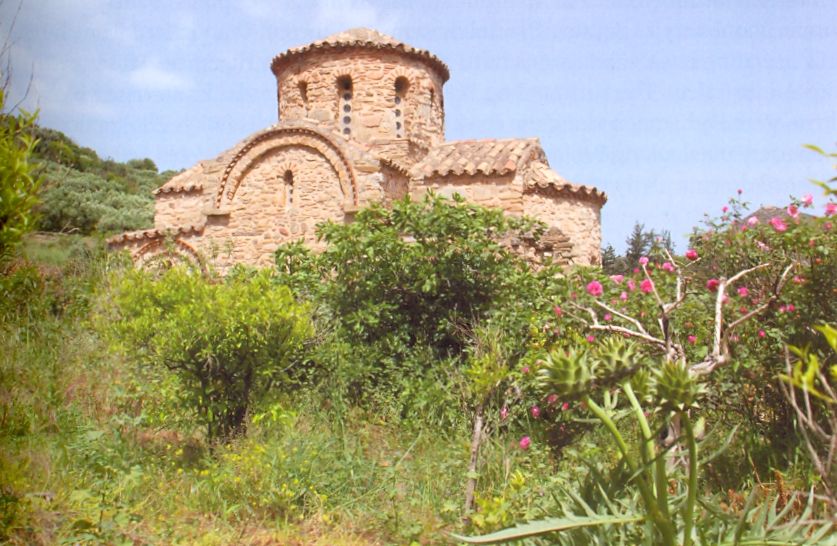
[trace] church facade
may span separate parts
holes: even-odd
[[[567,264],[598,264],[601,244],[600,211],[606,200],[605,194],[594,187],[572,184],[552,170],[537,138],[445,141],[443,84],[449,79],[448,67],[429,51],[417,49],[371,29],[353,29],[277,55],[270,65],[277,82],[278,123],[250,136],[213,159],[202,161],[176,176],[155,191],[155,228],[122,234],[108,240],[112,248],[129,250],[138,266],[159,260],[197,262],[224,271],[236,263],[264,266],[272,263],[274,250],[283,243],[302,240],[316,249],[316,225],[325,221],[350,222],[358,209],[374,202],[388,203],[406,196],[417,199],[430,190],[446,197],[458,193],[471,203],[503,209],[507,214],[535,216],[549,226],[546,236],[533,251]]]

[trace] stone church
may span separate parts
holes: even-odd
[[[531,249],[526,241],[512,241],[521,251],[550,257],[563,263],[598,264],[600,257],[600,211],[606,200],[605,194],[593,187],[571,184],[551,169],[538,138],[521,138],[445,141],[445,117],[443,85],[449,78],[449,69],[437,56],[370,29],[352,29],[282,53],[272,60],[271,69],[277,80],[278,122],[250,136],[213,159],[202,161],[176,176],[155,191],[155,228],[121,234],[108,241],[113,249],[129,249],[137,265],[149,265],[156,260],[197,262],[224,271],[235,264],[271,265],[273,252],[283,243],[302,240],[316,248],[316,224],[326,221],[349,222],[357,210],[373,202],[387,203],[407,196],[416,199],[429,190],[446,197],[458,193],[475,204],[503,209],[508,214],[533,216],[550,226],[545,238]]]

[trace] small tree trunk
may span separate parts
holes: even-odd
[[[477,470],[479,449],[481,443],[484,420],[484,403],[480,403],[477,408],[474,423],[470,453],[470,460],[468,470],[468,479],[466,484],[465,497],[465,504],[464,506],[466,514],[472,512],[474,507],[474,495],[477,479],[475,475]]]

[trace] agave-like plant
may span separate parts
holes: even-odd
[[[698,482],[701,462],[698,437],[703,435],[703,419],[694,421],[691,414],[697,409],[705,389],[683,362],[664,361],[656,366],[642,359],[636,345],[615,337],[595,351],[577,350],[551,352],[540,365],[539,380],[544,392],[554,392],[565,398],[581,399],[609,433],[627,471],[626,495],[615,498],[601,475],[597,479],[598,506],[593,506],[572,490],[557,517],[530,522],[483,536],[452,536],[457,540],[471,544],[494,544],[520,541],[531,544],[639,544],[671,546],[690,546],[694,544],[734,545],[837,544],[831,534],[831,524],[813,520],[814,495],[809,496],[808,505],[801,517],[793,513],[789,503],[780,507],[778,499],[765,499],[754,493],[739,516],[734,516],[716,509],[717,503],[699,497]],[[658,441],[659,433],[672,419],[680,423],[680,436],[665,442]],[[636,446],[629,446],[621,419],[632,419],[640,433]],[[668,464],[674,456],[685,458],[686,465]],[[621,394],[628,402],[627,409],[616,403]],[[658,430],[651,427],[659,422]]]

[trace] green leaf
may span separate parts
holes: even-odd
[[[643,521],[643,516],[630,516],[600,515],[599,516],[550,518],[531,522],[486,535],[475,537],[468,537],[454,534],[450,535],[457,540],[472,544],[492,544],[568,530],[585,527],[612,525],[621,525]]]

